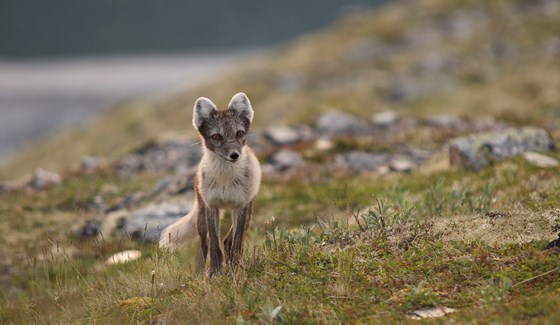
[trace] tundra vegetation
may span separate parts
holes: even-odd
[[[415,322],[416,311],[432,308],[456,311],[425,322],[491,323],[560,323],[560,265],[558,235],[560,231],[560,155],[553,146],[560,140],[560,73],[560,17],[560,8],[554,0],[451,1],[445,0],[396,1],[374,12],[351,13],[327,30],[295,40],[272,55],[250,61],[241,69],[197,89],[163,99],[131,101],[99,118],[82,130],[71,131],[27,149],[1,170],[0,209],[1,323],[115,323],[292,323]],[[250,95],[255,111],[255,127],[250,142],[263,164],[263,182],[238,271],[225,271],[211,279],[194,274],[194,247],[177,252],[162,251],[151,240],[155,228],[141,214],[155,205],[172,217],[187,208],[192,195],[192,171],[199,149],[189,123],[195,98],[204,95],[224,104],[239,89]],[[454,143],[479,145],[473,159],[480,159],[476,169],[461,159],[450,161],[449,152]],[[108,257],[125,250],[140,250],[141,258],[125,263],[107,264]],[[30,182],[24,177],[37,165],[60,173],[60,177],[40,170]],[[482,146],[462,137],[485,138]],[[516,134],[504,140],[498,134]],[[540,151],[546,158],[526,151]]]

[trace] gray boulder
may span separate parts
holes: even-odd
[[[149,143],[135,152],[122,158],[117,164],[121,173],[128,174],[145,171],[154,172],[158,172],[168,170],[185,170],[197,165],[201,158],[202,153],[198,141],[189,138],[179,137],[162,140]]]
[[[35,171],[28,185],[30,187],[37,190],[42,190],[52,185],[58,185],[62,183],[62,179],[60,175],[56,173],[44,170],[44,169],[39,168],[35,170]]]
[[[304,164],[304,160],[301,154],[297,152],[289,150],[284,149],[277,152],[271,157],[270,162],[273,167],[276,171],[285,171],[292,168],[298,167]]]
[[[158,241],[161,231],[168,226],[191,211],[193,207],[193,202],[179,202],[175,203],[169,202],[163,202],[158,204],[153,204],[143,208],[131,212],[129,217],[125,220],[123,229],[124,233],[129,235],[133,238],[138,240],[152,242]]]
[[[526,127],[522,128],[512,128],[501,131],[481,133],[471,135],[452,139],[449,144],[449,153],[451,165],[470,169],[479,170],[495,161],[508,157],[515,156],[529,151],[536,152],[546,152],[555,149],[554,142],[548,133],[543,129],[531,127]]]
[[[316,124],[317,129],[320,134],[329,137],[356,135],[363,133],[367,128],[366,124],[354,116],[347,113],[335,110],[333,110],[322,113],[319,117]]]
[[[336,164],[340,167],[348,170],[351,172],[356,173],[377,171],[380,167],[385,166],[389,164],[391,158],[389,154],[383,153],[371,153],[360,151],[353,151],[348,153],[338,155],[336,159]]]

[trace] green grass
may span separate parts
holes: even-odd
[[[463,321],[490,310],[499,310],[511,320],[551,321],[556,318],[557,298],[560,264],[555,251],[543,251],[543,242],[524,244],[488,244],[481,242],[445,242],[433,237],[428,231],[406,236],[406,240],[393,240],[379,235],[379,229],[354,230],[332,225],[320,230],[287,231],[281,228],[270,230],[263,240],[253,241],[246,250],[241,269],[236,272],[228,272],[211,279],[192,275],[184,259],[149,246],[145,249],[146,259],[118,267],[93,268],[86,260],[64,264],[50,262],[42,267],[45,274],[32,274],[31,297],[4,304],[4,320],[46,322],[152,322],[156,320],[199,323],[277,322],[282,323],[325,321],[335,323],[374,320],[386,322],[405,321],[412,310],[435,306],[454,307],[460,311],[447,317]],[[527,298],[552,296],[546,304],[541,304],[542,299],[532,300]],[[272,312],[279,305],[281,310],[273,317]],[[152,286],[151,274],[153,269],[156,275]],[[488,314],[487,320],[496,316]]]
[[[507,233],[504,229],[487,230],[488,224],[447,225],[447,221],[460,220],[461,216],[498,223],[507,218],[515,219],[516,209],[524,209],[523,220],[534,224],[548,207],[533,204],[534,196],[539,190],[531,186],[531,182],[551,183],[547,198],[552,206],[559,206],[558,169],[545,170],[533,167],[517,158],[485,169],[480,173],[456,171],[338,179],[328,182],[303,182],[300,176],[284,182],[266,180],[256,204],[255,217],[240,269],[235,272],[229,271],[212,279],[193,274],[193,249],[171,254],[150,245],[141,245],[132,241],[76,241],[52,231],[35,234],[41,238],[20,262],[11,287],[20,289],[18,296],[3,294],[1,320],[8,322],[150,322],[161,320],[170,322],[217,323],[261,322],[266,323],[320,322],[339,323],[362,321],[383,322],[408,321],[407,314],[413,310],[434,306],[452,307],[460,311],[445,317],[461,322],[470,321],[482,314],[483,320],[502,319],[524,321],[553,322],[559,301],[559,262],[556,251],[545,251],[543,238],[555,238],[554,224],[545,223],[531,231],[538,239],[527,242],[506,234],[482,241],[468,233],[480,231]],[[3,200],[4,211],[11,211],[26,202],[25,213],[29,218],[40,219],[39,210],[46,217],[88,209],[87,205],[67,203],[85,201],[110,182],[121,189],[120,194],[149,187],[150,179],[123,180],[108,173],[90,178],[78,178],[42,193],[19,194],[19,201]],[[112,253],[129,248],[140,249],[144,254],[142,260],[112,267],[102,262]],[[54,230],[70,221],[53,218],[51,222]],[[512,232],[521,231],[526,225],[518,220]],[[514,193],[519,206],[511,206],[513,201],[509,193]],[[76,187],[80,187],[86,192],[75,196]],[[49,200],[57,203],[47,209]]]

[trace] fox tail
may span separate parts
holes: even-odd
[[[159,243],[159,247],[163,248],[176,249],[186,245],[198,237],[197,224],[198,206],[195,202],[193,209],[189,213],[178,220],[174,223],[164,229],[161,235]]]

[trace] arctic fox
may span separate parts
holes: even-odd
[[[196,260],[196,271],[204,272],[208,250],[208,239],[210,246],[210,267],[208,275],[212,276],[221,270],[223,257],[220,245],[219,209],[229,208],[233,209],[233,218],[232,225],[224,240],[224,250],[227,263],[234,267],[238,264],[242,249],[242,241],[251,219],[253,203],[260,186],[261,170],[256,156],[246,144],[247,135],[254,113],[248,97],[243,92],[234,95],[226,109],[218,110],[213,102],[207,98],[202,97],[197,100],[194,106],[193,124],[200,134],[203,153],[195,178],[195,202],[193,210],[163,231],[159,243],[160,247],[177,248],[194,239],[198,232],[200,243]]]

